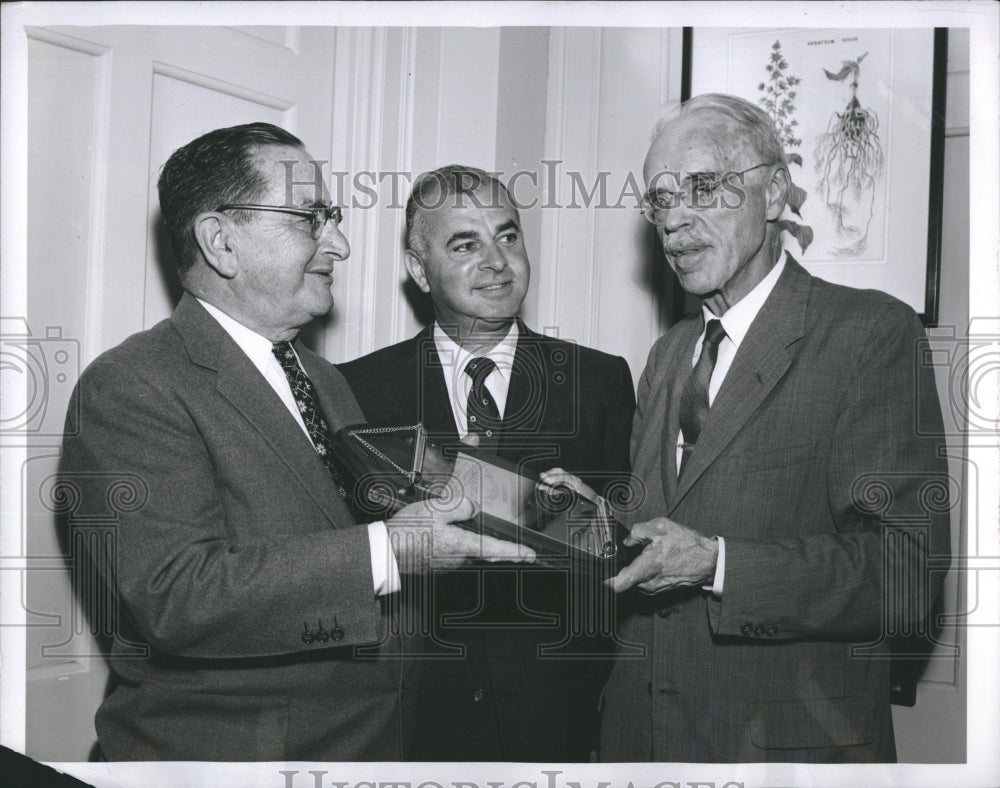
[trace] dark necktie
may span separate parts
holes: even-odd
[[[480,439],[480,446],[492,447],[496,445],[501,422],[501,418],[497,404],[485,383],[486,379],[496,368],[495,362],[485,357],[476,357],[469,361],[464,370],[471,377],[472,383],[467,405],[467,433],[478,435]]]
[[[680,427],[684,439],[680,468],[682,472],[707,418],[710,409],[708,395],[711,378],[717,359],[719,343],[726,337],[726,332],[718,318],[708,321],[700,355],[682,392],[679,415]]]
[[[313,383],[301,368],[290,343],[286,341],[273,344],[272,351],[284,371],[300,414],[316,451],[329,471],[337,487],[338,492],[344,499],[348,497],[347,492],[333,463],[332,434],[320,407]]]

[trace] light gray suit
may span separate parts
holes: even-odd
[[[911,308],[882,293],[835,286],[815,278],[791,259],[739,348],[679,483],[675,459],[679,402],[702,323],[700,316],[682,321],[655,343],[639,385],[632,441],[633,472],[645,483],[646,500],[631,522],[663,516],[726,540],[725,579],[721,600],[696,587],[651,596],[629,591],[630,612],[621,623],[622,638],[646,646],[646,658],[619,660],[606,687],[600,758],[610,761],[890,761],[896,759],[889,702],[889,665],[883,631],[921,626],[943,577],[926,571],[926,558],[949,556],[946,466],[934,439],[917,435],[917,424],[940,434],[940,413],[932,371],[916,362],[923,329]],[[872,648],[852,655],[851,644],[878,643]]]
[[[131,660],[117,643],[111,663],[117,686],[101,706],[95,724],[107,759],[262,760],[387,760],[405,758],[412,715],[411,669],[405,660],[385,658],[402,647],[399,637],[388,637],[387,600],[375,598],[367,528],[357,525],[313,446],[265,380],[217,322],[189,295],[184,296],[172,317],[100,356],[83,374],[78,385],[80,421],[68,420],[62,469],[64,482],[80,491],[73,521],[78,527],[113,505],[106,492],[122,479],[136,491],[120,516],[114,538],[117,589],[123,608],[118,630],[123,638],[149,644],[149,658]],[[300,345],[295,345],[332,429],[363,420],[349,387],[334,367]],[[354,648],[373,643],[364,654]]]

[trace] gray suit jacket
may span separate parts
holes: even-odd
[[[385,658],[403,647],[399,637],[389,637],[386,601],[374,595],[367,528],[356,524],[311,443],[244,353],[194,298],[185,294],[172,317],[103,354],[84,372],[78,385],[80,421],[71,407],[61,471],[64,485],[78,496],[69,520],[119,599],[112,664],[116,686],[99,709],[96,721],[100,744],[109,760],[387,760],[407,757],[403,734],[413,705],[402,700],[411,676],[404,660]],[[332,429],[364,420],[346,383],[331,364],[296,345]],[[109,540],[94,539],[92,524],[97,517],[117,518]],[[148,645],[147,657],[135,658],[129,641]],[[83,603],[99,602],[100,592],[92,589]]]
[[[640,382],[632,442],[633,471],[646,484],[646,500],[631,522],[664,516],[726,540],[725,581],[721,599],[698,588],[648,595],[630,591],[630,612],[621,623],[623,640],[645,645],[645,658],[619,661],[606,688],[601,757],[610,761],[893,761],[895,756],[889,700],[889,667],[884,634],[921,628],[943,575],[926,571],[927,556],[948,557],[949,536],[946,467],[934,439],[918,434],[917,424],[939,433],[941,419],[932,371],[917,364],[922,327],[910,307],[882,293],[835,286],[814,278],[792,259],[750,329],[717,396],[681,482],[677,480],[675,457],[679,402],[701,326],[701,317],[683,320],[655,344]]]

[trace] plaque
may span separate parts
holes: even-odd
[[[485,450],[460,445],[444,451],[430,441],[421,423],[410,427],[388,427],[367,425],[352,425],[339,430],[334,439],[334,460],[350,495],[351,504],[360,520],[386,519],[413,501],[435,497],[445,504],[459,493],[473,501],[480,511],[474,518],[454,525],[529,546],[537,553],[536,565],[548,567],[569,566],[613,575],[640,550],[622,545],[627,530],[616,520],[604,499],[584,497],[564,486],[551,495],[537,488],[538,477],[533,472]]]

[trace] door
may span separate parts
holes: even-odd
[[[102,615],[87,620],[75,596],[100,594],[100,584],[79,560],[81,548],[57,534],[73,516],[73,500],[53,483],[66,407],[80,370],[104,350],[169,315],[180,292],[158,220],[156,185],[159,168],[173,150],[210,129],[253,121],[274,122],[301,137],[317,159],[331,159],[335,29],[284,27],[142,27],[28,28],[28,243],[27,314],[19,319],[21,365],[38,384],[26,413],[27,449],[20,476],[21,554],[28,563],[23,599],[27,628],[25,723],[27,755],[44,761],[86,761],[96,741],[93,718],[109,677],[99,640],[110,635],[111,600],[102,600]],[[114,523],[112,519],[87,529],[91,537],[113,539]]]

